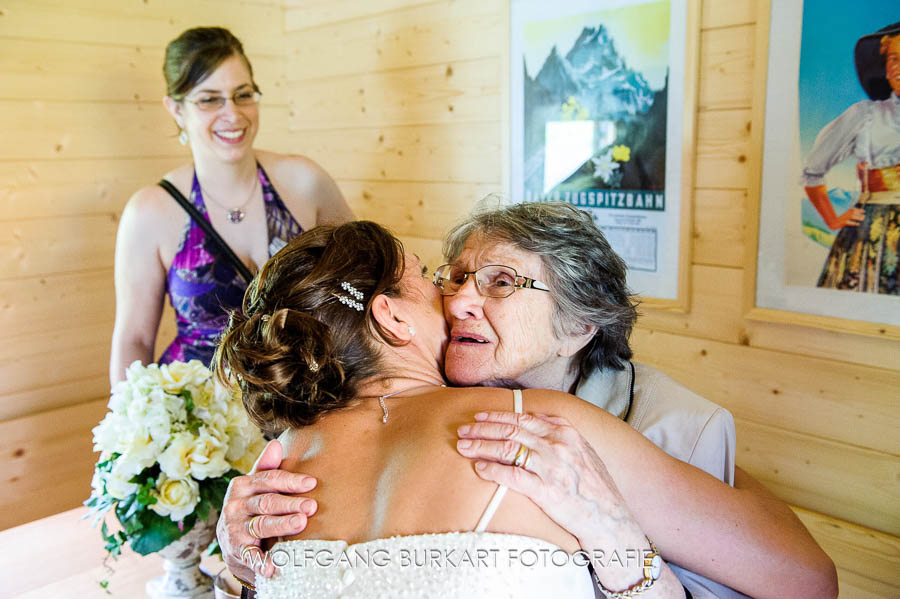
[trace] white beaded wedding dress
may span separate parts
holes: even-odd
[[[499,486],[474,531],[424,534],[377,539],[351,545],[343,541],[304,539],[278,542],[269,550],[269,557],[276,566],[276,574],[271,578],[256,577],[257,599],[315,598],[320,599],[432,598],[451,599],[497,598],[532,599],[556,597],[593,599],[595,595],[590,573],[583,562],[555,545],[543,540],[519,535],[484,532],[506,492],[506,487]],[[521,391],[514,392],[516,413],[522,412]]]

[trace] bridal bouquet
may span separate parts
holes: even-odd
[[[177,362],[166,365],[132,363],[126,373],[126,380],[114,386],[109,403],[109,412],[93,431],[94,450],[102,452],[94,471],[91,496],[86,502],[97,520],[112,509],[123,529],[110,534],[105,521],[101,528],[107,551],[115,557],[127,541],[136,553],[144,555],[158,551],[184,535],[198,522],[204,522],[220,509],[231,477],[248,472],[265,443],[261,433],[249,420],[239,398],[213,381],[210,371],[196,359],[187,363]]]

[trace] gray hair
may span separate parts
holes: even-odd
[[[443,244],[443,252],[449,263],[458,258],[467,239],[475,232],[490,240],[506,242],[540,256],[555,305],[553,327],[557,338],[581,333],[591,326],[597,327],[597,332],[578,356],[581,376],[588,376],[598,369],[610,368],[621,371],[632,356],[628,341],[637,316],[637,301],[626,285],[626,264],[614,251],[588,214],[564,202],[521,203],[498,207],[495,200],[492,207],[485,209],[484,204],[448,233]]]

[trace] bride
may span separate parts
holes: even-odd
[[[594,597],[591,575],[609,597],[683,597],[683,589],[649,540],[675,546],[684,530],[715,543],[728,533],[704,521],[704,504],[729,503],[729,487],[663,453],[625,423],[581,400],[558,391],[444,388],[440,364],[448,337],[438,290],[423,276],[426,268],[383,228],[371,222],[351,222],[338,227],[320,227],[303,234],[266,263],[246,293],[242,312],[235,312],[213,361],[219,378],[241,387],[245,406],[258,425],[284,429],[285,470],[307,472],[323,481],[315,491],[320,511],[299,536],[278,540],[267,552],[278,572],[273,578],[256,577],[260,599],[290,597],[496,597]],[[604,489],[590,491],[603,497],[602,509],[583,514],[601,536],[584,543],[558,525],[528,499],[479,478],[456,450],[457,428],[482,412],[511,409],[559,416],[576,423],[615,478],[606,473]],[[529,452],[522,445],[515,464],[528,470]]]

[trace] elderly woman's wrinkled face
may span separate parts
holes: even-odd
[[[450,341],[444,360],[446,377],[452,384],[462,386],[542,387],[555,388],[563,378],[568,364],[568,358],[560,355],[562,345],[553,332],[554,301],[550,292],[532,289],[519,289],[506,298],[487,298],[479,293],[472,275],[454,296],[444,296],[444,313],[450,328]],[[474,271],[486,265],[504,265],[514,268],[519,275],[546,282],[542,261],[539,256],[507,243],[490,240],[476,233],[469,237],[454,264],[466,271]]]
[[[886,57],[886,77],[894,93],[900,96],[900,35],[894,35],[890,40],[887,48]]]

